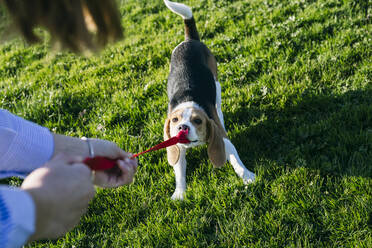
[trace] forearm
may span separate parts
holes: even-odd
[[[53,156],[54,157],[60,153],[67,154],[71,156],[75,156],[88,157],[89,155],[89,149],[87,143],[83,140],[79,138],[73,137],[57,134],[53,134],[54,145]]]

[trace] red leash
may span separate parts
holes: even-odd
[[[168,147],[174,145],[178,143],[186,144],[191,142],[187,139],[188,130],[181,130],[177,135],[145,151],[136,154],[131,157],[131,159],[138,157],[138,156],[148,152],[157,150]],[[85,158],[83,162],[93,170],[105,170],[113,168],[116,164],[116,160],[115,160],[100,156],[95,156],[97,157],[89,158],[91,157]]]

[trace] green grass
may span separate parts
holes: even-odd
[[[217,58],[222,89],[223,110],[228,133],[247,167],[258,174],[257,182],[245,187],[230,165],[215,170],[207,159],[205,147],[189,151],[187,176],[188,188],[186,199],[182,202],[171,200],[175,181],[172,169],[167,163],[164,150],[139,157],[140,166],[134,183],[128,187],[109,190],[98,189],[98,193],[78,226],[59,240],[34,243],[28,247],[372,247],[372,241],[372,42],[369,1],[333,0],[265,1],[257,0],[245,1],[187,0],[186,4],[192,6],[202,40],[208,45]],[[141,151],[161,141],[163,124],[167,108],[166,85],[171,51],[183,38],[183,21],[168,10],[160,0],[152,1],[121,0],[120,5],[126,38],[93,57],[81,57],[68,53],[49,52],[48,43],[28,47],[20,40],[12,40],[0,45],[0,107],[45,126],[56,132],[71,135],[103,138],[117,142],[124,149],[131,152]]]

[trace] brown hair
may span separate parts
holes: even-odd
[[[115,0],[0,0],[0,2],[4,3],[13,19],[16,26],[28,42],[33,43],[40,42],[40,38],[34,33],[34,28],[39,26],[45,28],[51,35],[53,42],[59,42],[62,46],[75,52],[81,52],[87,49],[94,51],[104,46],[109,42],[115,41],[122,38],[123,34],[120,19],[120,15],[116,5]]]

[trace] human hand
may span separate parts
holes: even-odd
[[[114,143],[106,140],[96,139],[89,139],[88,141],[91,149],[95,156],[102,156],[108,158],[117,160],[116,166],[111,169],[106,170],[102,171],[94,171],[93,173],[94,177],[93,181],[95,185],[106,188],[115,187],[121,186],[125,184],[129,184],[133,181],[137,168],[137,159],[131,159],[132,154],[127,153],[122,150]]]
[[[111,169],[103,171],[94,171],[94,184],[98,186],[106,188],[113,187],[117,187],[125,184],[129,184],[133,181],[137,168],[137,159],[131,159],[132,154],[126,152],[121,149],[114,143],[106,140],[98,139],[90,139],[87,141],[77,138],[56,134],[54,134],[55,148],[55,153],[62,152],[71,155],[76,155],[84,157],[95,156],[100,156],[116,160],[118,165]],[[90,145],[94,154],[90,154],[89,145]]]
[[[93,181],[95,185],[106,188],[116,187],[132,183],[134,179],[134,175],[137,170],[137,160],[131,159],[126,158],[125,160],[116,160],[113,168],[104,170],[99,170],[93,171]]]
[[[35,204],[36,214],[36,226],[35,233],[31,236],[29,241],[40,239],[47,239],[56,238],[62,235],[75,226],[79,222],[80,218],[85,212],[88,206],[90,200],[94,197],[95,191],[91,179],[91,171],[87,166],[81,163],[82,159],[75,157],[68,157],[64,155],[57,155],[43,167],[35,170],[25,179],[21,186],[21,188],[30,194]]]

